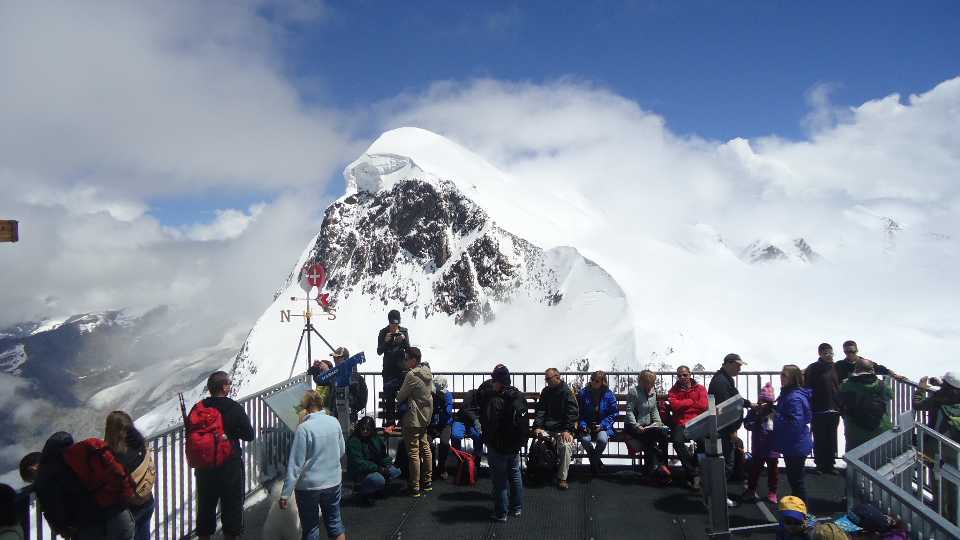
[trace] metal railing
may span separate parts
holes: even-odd
[[[193,475],[185,460],[185,431],[181,424],[149,437],[147,442],[157,466],[157,479],[154,491],[156,503],[152,526],[152,537],[156,539],[173,539],[189,537],[194,527],[195,501],[195,485]],[[256,434],[254,442],[242,442],[246,496],[252,496],[261,489],[260,480],[275,477],[285,462],[292,434],[266,405],[265,398],[306,381],[306,375],[302,374],[257,393],[238,400],[249,416]],[[742,372],[736,377],[737,387],[745,399],[755,403],[764,384],[770,382],[779,393],[779,371]],[[449,391],[464,392],[478,387],[489,378],[489,372],[434,372],[447,378]],[[910,408],[912,395],[917,386],[909,381],[893,381],[894,398],[890,406],[894,417]],[[368,388],[367,413],[383,425],[376,412],[384,382],[381,373],[362,373]],[[525,392],[539,392],[545,384],[542,372],[511,372],[513,386]],[[28,524],[31,538],[54,538],[37,508],[35,498],[31,496]],[[639,372],[609,372],[608,377],[611,389],[621,395],[637,383]],[[579,388],[589,381],[590,372],[561,372],[561,377],[570,387]],[[676,381],[676,372],[657,372],[657,392],[664,395]],[[606,449],[606,455],[623,455],[627,451],[622,442],[611,442]],[[714,372],[693,372],[694,379],[707,387]],[[740,434],[746,450],[750,450],[750,438],[744,429]],[[616,429],[622,429],[622,422],[618,421]]]
[[[906,524],[912,539],[960,539],[960,518],[957,507],[960,478],[959,467],[960,445],[922,424],[915,423],[913,411],[905,411],[898,419],[898,425],[892,429],[846,453],[844,459],[847,464],[847,501],[849,509],[859,502],[871,502],[886,513],[895,516]]]
[[[157,469],[157,477],[154,489],[155,509],[152,520],[152,538],[161,540],[190,537],[194,528],[196,489],[193,473],[185,459],[185,432],[184,425],[180,424],[147,438],[147,447],[152,453]],[[252,442],[241,442],[245,495],[249,498],[261,489],[260,479],[276,476],[278,467],[282,467],[285,462],[293,434],[282,425],[281,421],[267,406],[264,399],[276,393],[307,381],[306,375],[300,375],[254,394],[238,400],[249,417],[256,436]],[[59,538],[51,532],[37,507],[35,497],[31,497],[31,507],[28,519],[32,539]]]

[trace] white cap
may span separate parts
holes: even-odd
[[[960,372],[955,371],[951,371],[944,374],[942,382],[956,389],[960,389]]]

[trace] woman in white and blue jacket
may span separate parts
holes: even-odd
[[[591,374],[591,381],[580,393],[578,397],[580,414],[579,423],[579,439],[587,452],[591,463],[591,471],[595,474],[601,472],[603,465],[600,458],[608,443],[609,439],[615,435],[614,426],[618,412],[618,407],[616,397],[608,386],[606,372],[599,370]]]

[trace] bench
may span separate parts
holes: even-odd
[[[619,413],[616,418],[614,426],[615,430],[615,436],[609,439],[609,443],[603,455],[606,458],[629,459],[635,462],[642,456],[630,453],[625,444],[626,439],[623,433],[624,423],[626,419],[627,401],[627,394],[615,394],[618,404]],[[532,425],[536,415],[536,407],[540,396],[539,392],[527,392],[523,394],[528,402],[528,417]],[[454,412],[458,411],[462,405],[467,392],[452,392]],[[383,420],[384,400],[383,402],[384,392],[379,392],[378,397],[378,404],[376,418]],[[573,459],[582,459],[587,457],[586,453],[581,450],[574,454]],[[399,436],[399,432],[394,432],[394,436]]]

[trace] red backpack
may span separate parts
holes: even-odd
[[[125,504],[133,497],[135,486],[123,466],[116,458],[105,441],[95,438],[91,438],[79,442],[66,449],[63,454],[64,460],[80,481],[83,486],[93,495],[97,505],[103,508],[108,508]]]
[[[187,439],[185,448],[187,461],[192,468],[201,469],[221,466],[233,455],[234,445],[226,436],[224,428],[223,418],[219,410],[213,407],[206,407],[201,400],[192,408],[186,424]]]
[[[458,485],[474,485],[476,482],[476,464],[474,455],[451,447],[450,449],[454,454],[458,460],[458,464],[455,482]]]

